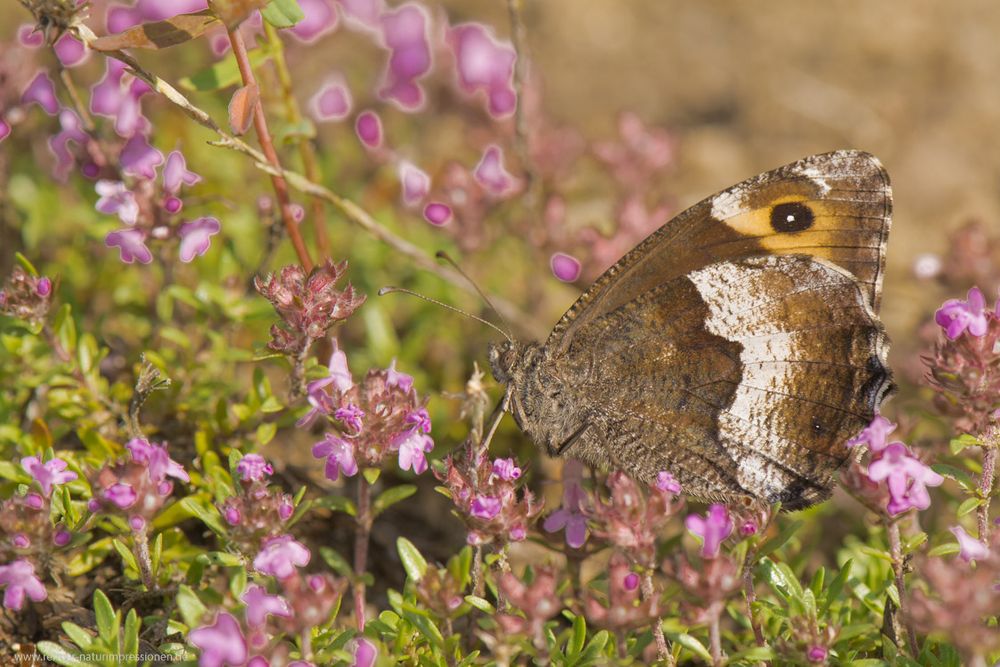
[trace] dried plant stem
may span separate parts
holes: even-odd
[[[476,290],[454,270],[439,264],[433,257],[381,225],[366,211],[352,201],[297,173],[269,163],[265,155],[242,140],[233,136],[217,124],[208,113],[193,104],[171,84],[142,68],[136,60],[123,51],[107,51],[106,55],[124,62],[133,74],[150,85],[153,90],[181,109],[189,118],[218,135],[220,139],[210,144],[237,151],[252,158],[255,167],[271,175],[283,176],[290,186],[310,196],[318,198],[329,203],[349,221],[411,260],[416,265],[435,274],[453,285],[473,294]],[[524,334],[537,338],[547,335],[536,319],[528,317],[507,300],[491,295],[491,300],[501,313]],[[88,45],[98,38],[87,26],[81,24],[74,27],[78,37]]]
[[[313,263],[298,229],[298,225],[293,217],[287,182],[281,172],[281,165],[272,141],[262,103],[259,99],[254,106],[254,128],[268,163],[276,169],[277,173],[270,174],[278,202],[281,218],[301,264],[307,272],[312,269]],[[245,86],[257,86],[255,77],[242,34],[238,26],[228,32],[232,50]]]
[[[353,586],[355,613],[358,630],[363,632],[365,627],[366,587],[363,578],[366,572],[367,558],[372,522],[370,503],[370,486],[363,475],[358,475],[357,490],[356,526],[354,550],[354,579]]]
[[[304,121],[298,103],[295,99],[291,74],[286,62],[283,44],[275,28],[265,20],[264,25],[268,40],[272,47],[272,59],[281,87],[285,105],[287,121],[296,126]],[[311,214],[310,221],[313,226],[317,249],[321,258],[331,257],[330,243],[325,224],[324,203],[321,199],[314,197],[311,200]],[[314,145],[307,137],[299,137],[297,141],[305,176],[311,181],[320,182],[322,178]]]
[[[669,665],[675,664],[667,645],[662,626],[662,618],[658,616],[655,620],[652,630],[656,643],[658,660],[665,662]],[[656,594],[654,588],[651,569],[647,567],[644,570],[642,581],[642,592],[644,600],[653,600]]]
[[[903,561],[902,546],[898,519],[885,519],[888,535],[892,564],[899,601],[899,608],[893,616],[893,620],[897,635],[897,640],[901,638],[901,630],[905,629],[910,653],[914,657],[918,654],[916,633],[911,624],[906,620],[900,620],[900,616],[906,618],[905,607],[906,603],[905,596],[904,566]]]
[[[989,519],[990,504],[996,472],[997,457],[1000,450],[1000,425],[992,425],[983,439],[983,467],[979,482],[979,493],[985,502],[978,509],[978,537],[981,542],[988,545],[990,524]]]
[[[87,107],[83,103],[71,75],[70,71],[63,66],[59,71],[61,81],[66,89],[77,112],[80,117],[85,129],[89,132],[93,132],[95,125]]]

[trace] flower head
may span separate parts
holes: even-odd
[[[233,616],[225,612],[220,612],[212,625],[198,627],[190,631],[188,635],[188,641],[202,651],[199,661],[199,667],[222,667],[243,665],[246,661],[248,656],[247,642],[239,623]]]
[[[354,453],[354,447],[352,443],[328,432],[322,441],[315,444],[312,449],[312,453],[315,458],[326,458],[325,475],[330,481],[336,481],[341,473],[349,477],[358,473],[358,467]]]
[[[134,193],[129,190],[123,182],[119,181],[99,180],[94,187],[100,197],[95,206],[97,211],[108,214],[117,214],[120,220],[127,225],[135,225],[139,215],[139,206]]]
[[[21,609],[26,595],[32,600],[37,602],[47,599],[46,589],[35,573],[34,565],[25,559],[18,559],[6,565],[0,565],[0,586],[5,586],[3,601],[3,607],[17,611]]]
[[[718,555],[721,544],[734,530],[733,522],[725,505],[714,504],[709,507],[708,513],[703,517],[694,514],[687,517],[685,523],[688,530],[702,539],[703,543],[701,551],[702,558],[714,558]]]
[[[983,560],[989,557],[990,553],[989,547],[968,534],[962,526],[956,525],[949,529],[957,538],[960,548],[959,557],[966,562],[977,560]]]
[[[868,449],[874,454],[880,454],[888,445],[888,435],[895,431],[896,425],[881,415],[876,415],[870,424],[865,428],[855,437],[847,441],[846,446],[851,447],[862,444],[867,445]]]
[[[263,586],[254,584],[248,586],[241,599],[246,605],[246,619],[248,624],[255,628],[263,626],[266,622],[267,616],[272,615],[284,617],[290,617],[292,613],[287,601],[279,595],[269,595]]]
[[[516,110],[517,97],[513,82],[516,53],[511,43],[498,40],[489,27],[476,23],[467,23],[454,26],[448,33],[448,41],[455,57],[459,86],[470,95],[483,90],[487,99],[489,113],[495,117],[509,116]]]
[[[894,516],[912,508],[923,510],[929,507],[931,501],[926,486],[938,486],[943,483],[943,477],[918,460],[903,442],[892,442],[868,465],[868,477],[875,482],[885,481],[890,497],[887,507],[889,514]]]
[[[213,217],[202,217],[182,225],[179,232],[181,237],[179,256],[182,262],[189,263],[197,256],[202,256],[209,250],[211,243],[211,237],[219,233],[221,226],[219,220]]]
[[[248,454],[243,456],[236,466],[236,471],[242,480],[247,481],[263,481],[275,472],[271,464],[259,454]]]
[[[946,336],[951,340],[955,340],[966,331],[972,336],[981,337],[987,332],[987,317],[985,311],[985,299],[979,287],[972,287],[968,292],[966,301],[954,299],[948,300],[935,312],[935,322],[945,330]]]
[[[22,458],[21,463],[22,467],[34,478],[41,488],[45,497],[51,496],[54,485],[62,484],[77,479],[77,473],[66,470],[68,463],[58,457],[42,463],[36,456]]]
[[[253,562],[254,568],[263,573],[280,579],[284,579],[291,576],[296,572],[295,568],[307,565],[311,557],[310,551],[290,535],[281,535],[269,539],[265,542]]]
[[[565,529],[565,539],[567,544],[574,549],[579,549],[586,542],[587,534],[587,519],[583,511],[583,504],[586,496],[582,484],[582,476],[583,466],[581,462],[575,459],[570,459],[563,465],[563,494],[562,507],[549,515],[543,523],[543,529],[547,532],[554,532]]]

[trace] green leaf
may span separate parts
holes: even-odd
[[[956,554],[960,552],[960,545],[956,542],[949,542],[930,549],[927,553],[927,557],[938,557],[940,556]]]
[[[986,500],[982,498],[968,498],[960,504],[956,514],[959,516],[963,516],[970,513],[986,503]]]
[[[983,443],[975,436],[970,434],[962,434],[956,438],[951,439],[949,445],[952,454],[957,454],[967,447],[974,446],[979,446]]]
[[[15,257],[17,261],[22,267],[26,271],[33,277],[37,277],[40,275],[36,268],[28,258],[19,252],[15,252]]]
[[[207,609],[200,599],[190,587],[185,585],[179,586],[176,598],[177,606],[186,625],[190,627],[198,626],[202,621]]]
[[[903,545],[902,544],[904,553],[910,553],[914,551],[924,544],[927,541],[928,537],[927,533],[921,531],[907,538]]]
[[[427,565],[426,561],[414,544],[404,537],[397,538],[397,549],[406,572],[409,579],[416,581],[421,580],[426,573]]]
[[[380,476],[381,470],[380,468],[365,468],[362,472],[365,479],[370,485],[374,485]]]
[[[116,551],[118,552],[125,564],[126,568],[130,568],[137,573],[140,571],[139,566],[135,557],[131,550],[123,543],[119,539],[114,539],[112,543]]]
[[[673,641],[692,652],[707,663],[712,665],[713,661],[711,654],[699,640],[692,636],[686,633],[682,633],[672,637]]]
[[[125,656],[137,655],[139,646],[139,634],[141,622],[134,608],[131,608],[128,613],[125,620],[123,649],[122,652]]]
[[[947,464],[936,463],[931,465],[932,470],[943,476],[953,479],[961,485],[965,490],[972,490],[976,488],[975,483],[970,475],[965,471]]]
[[[74,656],[66,649],[60,645],[48,640],[36,643],[36,648],[40,653],[53,662],[64,667],[89,667],[92,663],[85,662]]]
[[[331,495],[316,500],[314,506],[326,508],[335,511],[342,512],[351,516],[356,516],[357,512],[355,505],[350,499],[342,496]]]
[[[212,507],[210,508],[203,504],[196,497],[188,497],[181,500],[179,504],[185,509],[189,511],[191,515],[198,518],[217,534],[223,535],[227,532],[222,520],[221,516],[216,508]]]
[[[94,637],[86,630],[80,626],[72,622],[66,621],[61,626],[66,635],[79,647],[84,650],[89,650],[93,642]]]
[[[485,613],[491,615],[495,613],[495,609],[489,601],[481,597],[473,595],[466,595],[464,598],[467,603]]]
[[[325,562],[338,574],[345,577],[353,577],[353,568],[342,555],[331,547],[320,547],[320,553]]]
[[[773,648],[769,647],[754,647],[746,649],[734,654],[729,657],[729,663],[744,662],[750,663],[774,659],[776,655]]]
[[[580,662],[585,665],[590,661],[595,661],[604,650],[610,639],[610,633],[605,630],[601,630],[593,636],[582,653]]]
[[[802,526],[803,521],[793,520],[783,526],[778,535],[766,541],[760,548],[757,556],[758,560],[762,559],[783,546],[797,531]]]
[[[179,82],[181,86],[190,90],[202,92],[215,91],[235,85],[242,81],[236,60],[232,58],[226,58],[206,69],[202,70],[191,76],[182,78]],[[249,51],[249,58],[251,65],[255,70],[264,64],[271,56],[271,51],[263,47]],[[173,296],[197,308],[201,305],[187,292],[182,299],[178,293],[172,291]],[[277,357],[282,357],[283,355],[270,353],[264,358]],[[190,303],[184,298],[191,298],[195,303]]]
[[[68,353],[72,354],[76,351],[77,345],[77,333],[71,310],[71,307],[68,303],[61,306],[57,314],[54,321],[53,327],[61,347]]]
[[[415,494],[417,490],[417,486],[410,484],[405,484],[392,487],[380,494],[374,501],[372,507],[373,517],[376,517],[393,505]]]
[[[256,434],[257,442],[262,446],[267,445],[274,437],[277,431],[277,424],[274,422],[263,422],[257,427]]]
[[[586,640],[586,621],[582,615],[578,615],[573,621],[571,636],[567,643],[565,652],[568,657],[574,657],[582,651]]]
[[[299,6],[297,0],[272,0],[271,3],[261,10],[262,17],[269,23],[279,29],[291,27],[303,19],[305,15]]]
[[[118,628],[117,616],[109,600],[102,590],[98,588],[93,595],[93,604],[96,620],[96,626],[99,634],[105,642],[110,642],[113,640],[117,640]]]

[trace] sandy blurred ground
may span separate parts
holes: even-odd
[[[634,110],[649,122],[674,129],[680,140],[679,164],[669,187],[682,207],[751,175],[812,153],[847,147],[869,150],[881,158],[892,176],[896,204],[895,224],[890,245],[884,317],[897,338],[912,330],[917,311],[912,303],[929,299],[926,288],[910,279],[914,256],[941,249],[946,231],[975,216],[1000,228],[1000,6],[987,0],[885,2],[772,0],[765,2],[650,0],[524,0],[531,56],[545,83],[545,105],[551,114],[595,137],[611,134],[617,111]],[[451,20],[483,20],[508,33],[506,0],[445,0]],[[6,37],[25,14],[10,0],[0,10],[0,31]]]

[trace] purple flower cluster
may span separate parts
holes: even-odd
[[[878,414],[869,425],[857,436],[849,441],[846,446],[866,445],[871,453],[866,475],[869,480],[877,484],[885,483],[889,499],[885,509],[891,517],[913,508],[923,510],[929,508],[930,500],[927,486],[938,486],[943,483],[943,477],[921,462],[905,444],[899,441],[889,442],[887,437],[897,426]]]
[[[348,368],[346,356],[334,340],[327,376],[308,384],[308,399],[311,409],[297,424],[309,427],[321,415],[336,428],[313,446],[312,452],[315,457],[326,461],[325,472],[327,478],[334,482],[341,475],[354,476],[360,468],[380,468],[387,457],[396,454],[400,468],[420,474],[428,468],[426,454],[433,449],[434,443],[430,436],[431,422],[424,403],[414,390],[412,377],[395,369],[395,361],[386,369],[371,369],[359,385],[355,383]]]
[[[628,557],[631,562],[649,568],[655,566],[656,541],[661,530],[679,508],[676,494],[670,489],[677,488],[676,483],[664,476],[660,476],[661,484],[655,484],[645,492],[635,480],[621,472],[614,472],[607,477],[607,484],[610,494],[606,497],[595,494],[591,508],[588,513],[595,536],[606,540]]]
[[[131,458],[107,465],[99,471],[91,481],[93,496],[88,505],[89,511],[124,515],[132,529],[138,533],[144,532],[148,521],[153,518],[173,491],[174,485],[170,478],[189,483],[190,477],[182,466],[170,458],[165,444],[152,443],[143,438],[134,438],[126,444]]]
[[[228,538],[244,553],[256,554],[262,542],[283,532],[294,511],[294,504],[291,496],[283,492],[277,487],[269,485],[269,476],[274,473],[271,464],[258,454],[247,454],[237,463],[234,476],[237,482],[235,495],[225,499],[217,506],[229,529]]]
[[[475,467],[467,466],[465,460],[458,463],[451,457],[447,457],[443,471],[435,470],[435,476],[444,483],[450,497],[468,530],[467,543],[474,545],[520,541],[526,539],[528,526],[541,511],[542,505],[536,502],[532,493],[524,487],[518,495],[518,481],[522,472],[513,459],[498,459],[492,462],[484,456]]]
[[[39,326],[44,322],[52,304],[53,290],[53,283],[48,277],[32,275],[17,265],[0,289],[0,314],[22,320],[34,326]]]

